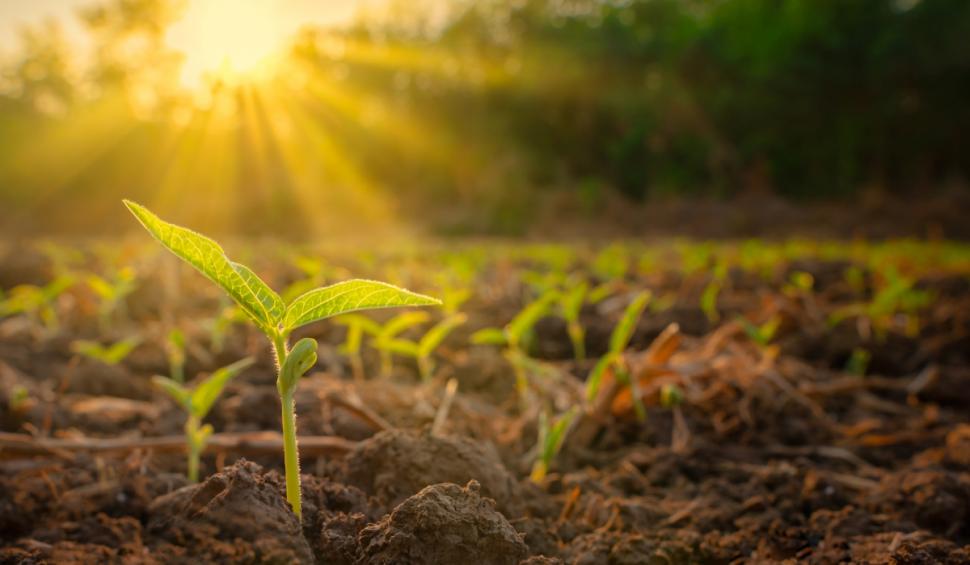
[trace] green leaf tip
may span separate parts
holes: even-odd
[[[225,290],[261,328],[272,328],[276,326],[283,312],[283,300],[248,268],[229,260],[221,246],[215,241],[190,229],[166,222],[145,207],[132,201],[125,199],[123,203],[149,233],[165,247]]]

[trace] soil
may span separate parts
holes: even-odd
[[[436,380],[422,384],[412,363],[399,359],[391,377],[380,377],[377,355],[365,350],[365,380],[356,380],[346,359],[337,351],[342,331],[324,324],[305,330],[322,341],[318,365],[300,384],[296,399],[301,436],[336,436],[351,441],[349,451],[303,456],[303,521],[298,521],[285,500],[281,453],[217,451],[203,457],[201,483],[187,483],[183,455],[147,447],[105,452],[70,449],[28,454],[0,445],[0,563],[491,563],[499,564],[782,563],[970,563],[970,281],[965,273],[940,272],[923,276],[918,285],[934,289],[936,300],[919,311],[920,327],[914,332],[894,322],[882,337],[849,319],[829,328],[826,315],[860,296],[844,286],[842,263],[819,261],[790,267],[814,274],[816,287],[811,297],[783,290],[788,271],[769,279],[733,273],[719,300],[720,320],[713,321],[696,305],[707,279],[688,280],[674,271],[626,279],[617,297],[583,309],[590,358],[603,354],[630,290],[646,285],[658,296],[676,294],[671,306],[642,316],[627,356],[647,411],[646,422],[637,421],[628,392],[620,391],[580,418],[545,480],[529,481],[539,407],[562,409],[576,402],[593,361],[574,362],[564,324],[552,316],[538,323],[531,352],[549,371],[536,379],[532,405],[518,398],[512,371],[496,348],[466,345],[470,330],[505,324],[524,303],[522,287],[497,269],[482,276],[482,288],[465,307],[471,321],[439,348]],[[151,438],[182,433],[183,415],[150,384],[150,375],[166,372],[162,332],[152,323],[161,309],[176,319],[197,320],[212,313],[214,300],[159,305],[159,292],[129,296],[128,316],[104,330],[80,308],[84,295],[66,296],[60,331],[50,332],[22,315],[0,320],[0,387],[5,394],[21,387],[27,394],[23,402],[0,402],[0,430],[26,438]],[[190,338],[202,344],[203,354],[190,353],[187,373],[206,372],[250,354],[258,361],[229,384],[207,419],[220,434],[280,429],[272,357],[258,334],[240,325],[234,326],[221,353],[209,354],[203,326],[189,324]],[[125,362],[114,366],[76,357],[70,350],[71,339],[99,337],[109,342],[137,330],[146,339]],[[767,348],[756,345],[734,320],[736,315],[781,319],[777,336]],[[454,376],[459,388],[443,429],[431,430],[447,379]],[[861,346],[872,355],[864,377],[845,371],[846,361]],[[180,273],[181,292],[209,296],[205,281],[191,272]],[[3,272],[4,285],[44,278],[29,269],[35,262]],[[671,383],[683,390],[684,404],[664,408],[659,391]]]

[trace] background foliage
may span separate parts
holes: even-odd
[[[543,194],[563,194],[592,211],[609,193],[633,200],[671,194],[718,196],[770,191],[795,198],[842,197],[866,188],[913,195],[966,175],[970,162],[966,149],[970,130],[970,3],[959,0],[506,0],[391,3],[387,10],[342,29],[306,29],[294,38],[283,63],[258,83],[212,79],[190,90],[178,81],[181,55],[166,46],[163,33],[178,16],[180,7],[164,0],[101,0],[79,14],[93,49],[84,61],[56,26],[24,29],[18,54],[3,64],[0,94],[0,220],[13,229],[102,229],[104,217],[117,216],[118,198],[128,195],[165,210],[184,206],[189,194],[211,227],[301,233],[312,228],[311,215],[324,209],[378,221],[431,206],[478,218],[485,229],[524,222]]]

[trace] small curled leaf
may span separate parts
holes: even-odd
[[[281,396],[291,394],[300,378],[311,368],[316,364],[318,344],[313,338],[303,338],[297,342],[287,355],[281,368],[277,385]]]

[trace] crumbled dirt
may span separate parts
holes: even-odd
[[[528,549],[521,538],[505,517],[494,509],[492,502],[479,494],[480,485],[471,480],[464,488],[449,483],[437,484],[425,488],[399,505],[379,522],[366,527],[359,535],[360,549],[358,562],[378,565],[393,564],[479,563],[486,565],[513,565],[528,556]]]
[[[386,431],[378,434],[360,444],[356,450],[347,457],[343,474],[344,481],[375,497],[387,508],[392,508],[430,484],[448,482],[462,484],[475,479],[481,486],[482,494],[495,500],[499,510],[510,517],[518,517],[523,511],[519,485],[503,465],[495,449],[485,443],[474,442],[464,438],[436,437],[426,433],[402,431]]]
[[[264,474],[257,464],[242,460],[221,472],[211,476],[200,484],[188,486],[156,499],[149,509],[148,531],[185,551],[178,558],[198,562],[233,561],[288,563],[293,562],[311,563],[314,557],[303,534],[300,522],[289,508],[279,476],[275,474]]]
[[[711,322],[696,302],[711,276],[668,272],[622,281],[618,296],[644,285],[675,303],[644,315],[632,338],[629,359],[648,412],[643,423],[635,417],[630,396],[620,395],[596,417],[581,415],[593,433],[570,435],[545,480],[535,485],[529,480],[539,409],[574,406],[596,355],[604,352],[625,301],[613,299],[583,309],[589,359],[575,362],[562,321],[549,317],[537,325],[529,350],[549,372],[537,380],[547,404],[523,407],[511,368],[496,347],[465,346],[471,330],[504,325],[521,307],[527,295],[514,270],[496,267],[482,275],[485,289],[466,305],[469,322],[435,356],[440,372],[431,384],[420,383],[412,363],[400,362],[391,377],[379,377],[373,350],[365,355],[366,381],[356,381],[337,350],[343,331],[325,324],[306,329],[322,341],[319,365],[302,380],[296,396],[300,435],[331,435],[359,443],[345,456],[303,456],[304,522],[298,524],[285,499],[280,454],[262,453],[245,460],[233,452],[203,456],[201,484],[187,485],[182,454],[144,449],[105,453],[19,453],[0,447],[0,563],[158,563],[252,562],[360,564],[371,563],[475,563],[578,564],[799,562],[803,563],[970,564],[970,280],[961,273],[927,276],[918,285],[937,294],[935,302],[919,311],[919,328],[892,327],[882,336],[850,319],[831,327],[826,317],[838,308],[872,295],[870,276],[861,295],[843,281],[846,262],[811,261],[789,265],[772,281],[732,271],[718,301],[720,321]],[[150,375],[167,371],[157,318],[163,313],[187,320],[205,320],[220,304],[205,280],[186,270],[178,305],[164,305],[165,292],[154,275],[128,300],[131,319],[99,330],[94,304],[82,292],[66,297],[60,332],[49,332],[24,315],[0,320],[0,430],[27,438],[139,438],[181,434],[185,417],[150,382]],[[261,334],[235,324],[218,354],[190,356],[189,373],[207,372],[248,355],[257,363],[230,383],[206,420],[219,432],[252,432],[279,429],[279,405],[272,357]],[[73,339],[99,339],[108,344],[137,332],[147,341],[115,367],[80,358],[69,350]],[[782,320],[771,347],[758,347],[734,321],[736,315]],[[642,353],[674,322],[680,327],[680,340],[668,357],[640,362]],[[459,390],[439,436],[429,431],[443,397],[441,384],[454,376]],[[0,267],[0,281],[42,282],[51,276],[33,260],[12,272]],[[816,286],[810,299],[782,291],[790,273],[811,272]],[[848,373],[846,363],[857,346],[872,354],[866,375]],[[676,410],[660,405],[660,390],[673,384],[683,392],[684,402]],[[211,338],[199,322],[191,341],[208,349]],[[377,424],[348,406],[357,403],[381,417]],[[5,392],[25,390],[27,398],[13,403]]]

